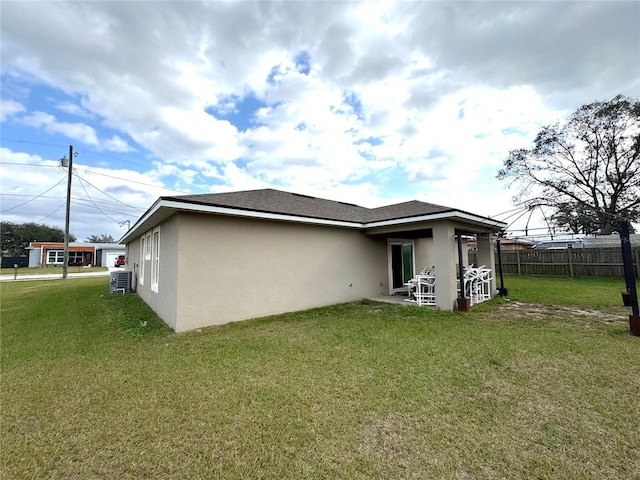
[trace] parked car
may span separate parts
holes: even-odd
[[[125,255],[119,255],[115,261],[115,267],[121,267],[125,265]]]

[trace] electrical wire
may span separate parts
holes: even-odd
[[[160,186],[146,183],[123,178],[110,175],[103,173],[99,173],[84,169],[77,169],[78,171],[82,171],[89,174],[98,175],[120,180],[125,182],[137,184],[154,188],[159,189],[167,190],[173,192],[184,194],[191,194],[191,192],[184,191],[172,189],[165,186]]]
[[[78,177],[80,185],[87,196],[92,203],[104,216],[108,218],[114,222],[119,224],[120,222],[109,215],[100,208],[93,200],[88,193],[84,185],[84,181],[79,177]]]
[[[38,198],[40,198],[57,186],[65,180],[67,179],[67,178],[66,174],[63,178],[51,187],[41,194],[33,197],[25,202],[1,211],[0,213],[5,213],[25,205]]]
[[[0,137],[0,141],[7,141],[21,143],[37,145],[49,146],[56,147],[65,147],[68,145],[55,144],[39,142],[30,141],[14,139],[4,137]]]
[[[89,199],[82,197],[78,197],[71,200],[71,203],[80,207],[90,207],[88,208],[94,207],[94,203]],[[138,213],[124,212],[120,210],[116,210],[111,208],[102,207],[103,211],[113,215],[125,216],[138,215]],[[98,204],[102,203],[99,201],[94,201]]]
[[[160,189],[183,194],[190,194],[193,192],[172,189],[164,186],[159,186],[114,176],[102,173],[100,175],[130,183],[133,183],[158,189]],[[144,164],[102,154],[94,151],[82,149],[83,150],[76,150],[76,154],[78,151],[118,161],[149,168],[149,166]],[[65,147],[66,145],[44,143],[0,137],[0,141],[9,141],[21,143],[57,147]],[[47,165],[38,165],[13,162],[0,162],[0,164],[9,165],[32,166],[53,167],[57,167],[59,166]],[[97,174],[89,170],[85,170],[74,167],[74,170],[78,170],[83,171],[89,174]]]
[[[113,160],[120,162],[139,166],[148,168],[150,166],[149,165],[136,162],[130,160],[126,160],[112,156],[106,155],[105,154],[89,150],[81,150],[82,153],[85,153],[108,159]]]
[[[58,208],[48,215],[36,222],[37,223],[41,223],[45,220],[52,216],[60,210],[67,204],[63,202]]]
[[[95,186],[85,179],[81,177],[75,172],[74,171],[74,175],[80,180],[85,182],[92,187],[98,191],[102,193],[116,202],[127,207],[140,211],[143,211],[144,209],[130,205],[127,204],[114,197]]]
[[[58,165],[54,165],[34,164],[27,163],[11,162],[0,162],[0,165],[15,165],[20,166],[35,167],[56,168],[60,166]]]
[[[32,197],[32,195],[26,194],[14,194],[0,193],[0,196],[15,197]],[[54,199],[62,199],[66,197],[58,196],[49,196],[41,195],[40,198],[56,200]]]

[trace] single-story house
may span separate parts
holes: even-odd
[[[86,266],[90,265],[103,266],[114,266],[115,260],[119,255],[125,254],[125,245],[117,244],[69,242],[69,260],[68,264],[71,266]],[[60,242],[37,242],[31,242],[27,248],[29,257],[29,267],[48,266],[62,266],[64,262],[64,243]]]
[[[532,242],[526,240],[514,238],[510,239],[511,238],[500,238],[500,245],[501,249],[505,251],[526,250],[532,248],[535,244]]]
[[[372,209],[350,204],[270,189],[226,193],[161,197],[152,205],[121,239],[127,249],[127,269],[133,271],[133,282],[140,297],[171,327],[177,332],[264,316],[407,291],[405,283],[426,266],[434,266],[436,274],[436,308],[452,311],[457,297],[459,263],[463,258],[460,239],[472,236],[478,239],[478,264],[494,266],[493,235],[506,227],[506,223],[456,209],[418,201],[411,201]]]
[[[119,244],[107,243],[96,243],[94,245],[96,249],[96,261],[95,266],[114,267],[116,259],[121,255],[125,255],[126,250],[124,245]]]

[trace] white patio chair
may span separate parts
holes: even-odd
[[[435,266],[425,268],[418,274],[404,285],[408,288],[408,298],[404,300],[415,303],[419,306],[428,305],[435,305],[435,286],[436,282],[435,273]]]

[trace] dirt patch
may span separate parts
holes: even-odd
[[[569,318],[573,317],[611,324],[621,324],[627,322],[627,318],[624,313],[616,314],[593,309],[586,309],[578,307],[550,305],[513,301],[501,304],[498,310],[508,315],[513,318],[523,318],[543,320],[550,319],[559,315]]]

